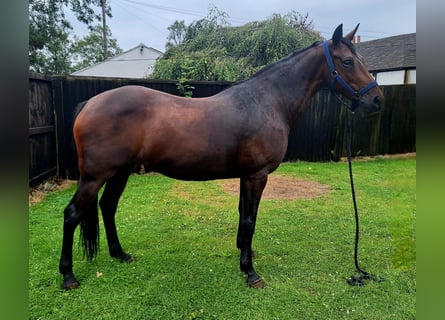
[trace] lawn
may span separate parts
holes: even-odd
[[[267,281],[264,289],[248,289],[244,274],[239,271],[239,253],[235,245],[238,217],[238,197],[225,193],[218,181],[188,182],[173,180],[160,175],[132,175],[120,202],[116,222],[123,247],[137,258],[134,263],[121,263],[109,257],[103,227],[101,223],[101,250],[95,260],[88,262],[83,259],[76,230],[74,250],[74,271],[82,286],[78,290],[67,291],[61,290],[62,276],[57,272],[61,246],[63,211],[75,190],[75,186],[49,193],[44,199],[29,208],[29,319],[318,319],[416,319],[416,159],[381,159],[354,163],[355,182],[361,227],[359,258],[362,268],[387,280],[381,283],[371,282],[362,287],[350,287],[345,280],[354,273],[353,253],[355,225],[346,163],[283,163],[274,174],[318,182],[330,187],[330,192],[310,200],[265,200],[261,202],[253,245],[256,254],[255,269]]]

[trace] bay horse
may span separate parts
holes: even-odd
[[[260,288],[264,286],[264,280],[255,272],[252,261],[252,242],[260,200],[269,175],[281,164],[287,148],[288,136],[292,125],[308,104],[314,93],[322,86],[329,86],[335,95],[341,95],[357,104],[362,103],[368,112],[378,111],[383,101],[383,95],[354,46],[352,40],[358,27],[343,37],[343,26],[339,24],[330,40],[315,43],[265,67],[247,80],[239,83],[213,96],[204,98],[184,98],[139,86],[125,86],[98,94],[83,104],[75,119],[73,129],[80,176],[75,194],[64,211],[63,239],[59,270],[63,277],[63,288],[68,289],[78,288],[79,284],[73,273],[72,250],[75,229],[79,225],[85,255],[89,261],[97,255],[99,230],[98,215],[98,191],[105,185],[99,204],[103,218],[110,255],[123,261],[132,261],[133,257],[122,249],[115,226],[115,214],[119,200],[135,163],[142,163],[147,171],[157,172],[176,179],[201,181],[217,179],[240,178],[239,221],[236,244],[240,252],[240,268],[247,276],[247,282],[251,287]]]

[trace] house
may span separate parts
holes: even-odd
[[[370,71],[374,76],[380,85],[403,84],[416,84],[416,33],[401,35],[395,36],[369,41],[356,43],[359,52],[365,59]]]
[[[108,59],[102,62],[72,73],[72,75],[79,76],[86,76],[109,77],[132,78],[145,78],[152,73],[156,59],[162,56],[162,52],[150,47],[148,47],[141,43],[137,46],[114,57]]]
[[[365,62],[369,68],[369,70],[374,76],[379,85],[408,84],[416,84],[416,33],[407,34],[389,37],[365,42],[360,42],[355,44],[360,54],[365,58]]]

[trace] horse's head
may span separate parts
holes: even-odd
[[[363,57],[358,54],[352,41],[359,25],[352,31],[343,37],[343,25],[339,25],[334,32],[331,40],[324,42],[323,47],[329,71],[325,74],[331,90],[335,95],[340,94],[346,97],[352,101],[351,107],[352,111],[361,103],[364,107],[365,112],[376,112],[380,110],[383,102],[383,94],[375,81],[369,72],[367,67],[364,62]]]

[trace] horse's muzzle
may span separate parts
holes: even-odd
[[[375,95],[369,94],[362,97],[361,101],[364,108],[365,113],[374,113],[378,112],[382,109],[383,105],[384,99],[382,95]]]

